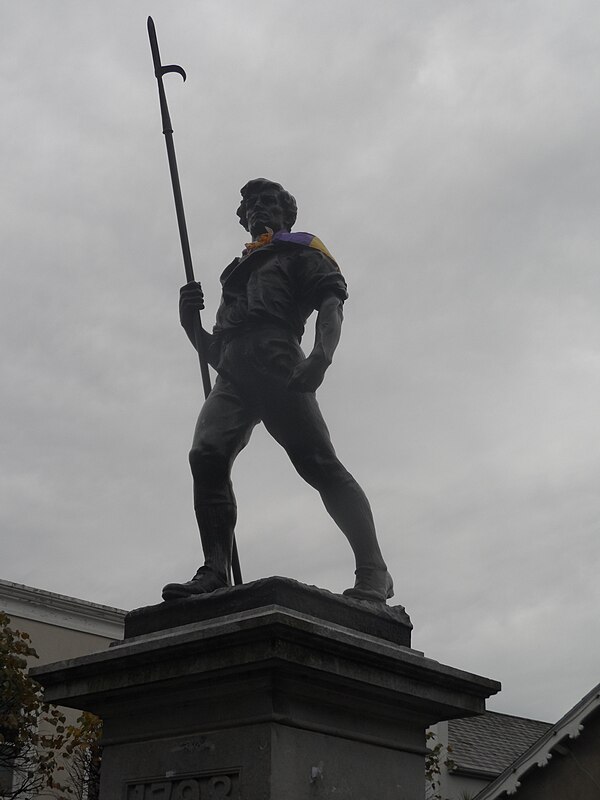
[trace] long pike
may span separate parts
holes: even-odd
[[[194,275],[176,158],[173,137],[173,130],[167,103],[163,82],[163,75],[174,71],[186,81],[186,74],[183,68],[177,65],[162,65],[154,23],[151,17],[148,17],[147,24],[151,50],[158,87],[163,132],[165,139],[176,211],[182,250],[186,279],[188,283],[195,280]],[[205,398],[207,398],[211,390],[211,382],[205,350],[200,311],[194,321],[194,329],[195,343],[199,361]],[[236,542],[234,537],[232,556],[232,571],[235,584],[242,584],[242,578]]]

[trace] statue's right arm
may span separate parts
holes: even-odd
[[[198,316],[198,312],[204,308],[204,296],[200,282],[192,281],[181,287],[180,291],[179,308],[180,322],[194,348],[196,348],[194,325],[194,321]],[[207,352],[214,337],[202,328],[202,335],[204,339],[205,352]]]

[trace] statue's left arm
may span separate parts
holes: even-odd
[[[310,355],[296,367],[288,383],[289,388],[302,392],[314,392],[323,382],[325,372],[332,362],[334,352],[340,340],[343,317],[343,300],[337,296],[332,294],[324,297],[318,309],[315,332],[315,343]]]

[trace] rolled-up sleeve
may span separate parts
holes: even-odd
[[[303,303],[314,309],[318,309],[324,299],[329,296],[335,296],[344,302],[348,296],[346,282],[335,262],[319,250],[307,250],[302,254],[299,275],[299,289]]]

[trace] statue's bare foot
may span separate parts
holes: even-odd
[[[358,567],[355,573],[356,575],[355,586],[344,591],[344,595],[352,598],[384,602],[394,595],[393,584],[393,580],[387,569],[381,569],[369,567]]]
[[[162,593],[163,600],[167,601],[172,600],[209,593],[215,590],[229,586],[228,581],[220,576],[209,567],[201,566],[197,572],[191,580],[183,583],[172,583],[168,584],[163,588]]]

